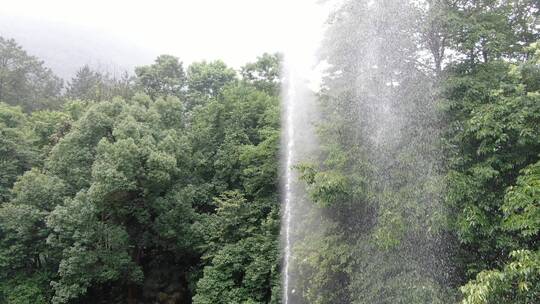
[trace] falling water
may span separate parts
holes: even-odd
[[[294,135],[293,114],[295,110],[294,106],[295,94],[295,87],[293,82],[294,77],[290,73],[289,78],[289,84],[286,97],[285,96],[286,129],[286,157],[285,180],[285,196],[284,200],[285,204],[284,220],[285,248],[283,273],[284,277],[283,281],[284,299],[283,303],[289,303],[289,295],[290,273],[289,274],[291,255],[291,208],[292,190],[293,174],[292,170],[294,154]]]
[[[350,130],[348,144],[364,150],[351,150],[369,164],[363,173],[370,181],[366,190],[366,209],[361,203],[344,222],[349,235],[337,241],[346,243],[356,264],[351,264],[351,273],[347,275],[352,283],[346,286],[336,280],[334,289],[344,289],[342,303],[350,303],[353,299],[360,303],[383,303],[392,297],[402,300],[409,299],[411,286],[424,286],[417,294],[430,298],[444,301],[446,293],[442,291],[450,272],[444,256],[447,252],[445,239],[431,229],[445,212],[438,196],[437,153],[432,149],[437,128],[433,122],[434,112],[429,76],[411,66],[411,58],[423,60],[425,56],[415,50],[414,39],[402,33],[404,28],[414,28],[414,14],[410,11],[409,0],[383,0],[359,2],[351,1],[334,21],[338,23],[349,18],[354,27],[342,27],[331,33],[346,41],[334,47],[339,59],[327,58],[335,73],[329,85],[341,85],[347,90],[346,101],[331,104],[333,110],[339,111]],[[311,279],[301,277],[301,267],[313,267],[316,273],[318,265],[302,265],[304,257],[298,249],[307,248],[304,253],[316,252],[319,248],[308,248],[313,240],[317,241],[316,226],[328,219],[328,214],[317,214],[317,208],[310,203],[293,167],[309,159],[317,147],[314,125],[316,120],[315,94],[318,90],[311,80],[321,76],[315,69],[315,52],[318,47],[323,29],[320,22],[326,17],[328,7],[319,10],[319,24],[304,22],[289,31],[288,44],[284,53],[282,94],[283,98],[283,218],[282,223],[283,245],[283,304],[307,303],[303,293],[311,287],[303,285]],[[314,3],[304,0],[298,10],[290,9],[288,13],[295,17],[313,14]],[[369,240],[386,240],[378,244]],[[350,49],[338,49],[344,46]]]
[[[301,22],[289,22],[298,25],[287,33],[282,71],[283,87],[282,86],[283,122],[282,145],[284,149],[282,153],[283,212],[282,223],[283,247],[284,251],[282,273],[283,303],[287,304],[296,303],[295,296],[295,278],[293,256],[295,242],[305,230],[301,223],[300,214],[304,214],[313,207],[305,201],[303,185],[298,180],[294,166],[308,159],[315,145],[316,138],[314,130],[315,92],[320,81],[320,67],[316,65],[315,54],[322,38],[324,20],[326,19],[327,9],[310,0],[302,0],[288,5],[287,13],[292,20],[296,20],[300,14],[309,14],[310,18]]]
[[[285,64],[284,76],[285,82],[283,89],[283,118],[284,123],[283,132],[283,161],[284,165],[283,172],[283,214],[282,227],[284,255],[282,275],[283,279],[283,303],[298,303],[295,299],[295,281],[296,277],[293,254],[295,246],[298,240],[303,238],[304,234],[309,234],[301,215],[314,210],[313,205],[306,201],[304,185],[298,179],[298,175],[294,166],[307,160],[313,153],[312,149],[317,146],[315,142],[316,137],[313,129],[315,117],[314,112],[315,95],[312,90],[308,88],[308,82],[304,73],[294,64]]]

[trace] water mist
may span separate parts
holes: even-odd
[[[323,26],[303,23],[301,27],[291,29],[289,44],[284,54],[283,85],[282,95],[283,105],[283,213],[282,224],[283,246],[283,304],[321,303],[447,303],[452,270],[448,262],[450,243],[439,228],[444,219],[445,211],[440,197],[443,192],[437,145],[438,132],[433,75],[424,69],[431,64],[423,46],[418,41],[420,24],[418,0],[380,0],[376,1],[346,1],[330,15],[330,24],[319,46]],[[313,162],[321,184],[320,192],[342,191],[346,194],[332,202],[313,202],[293,166],[306,162]],[[319,47],[322,61],[327,64],[323,81],[324,91],[319,92],[309,81],[315,74],[315,52]],[[304,36],[319,37],[308,43],[301,40]],[[311,14],[304,6],[302,13],[295,12],[294,16]],[[326,128],[323,135],[314,132],[321,125]],[[321,98],[315,96],[314,92],[321,93]]]
[[[295,2],[288,7],[284,18],[290,18],[288,24],[295,24],[286,34],[283,54],[282,71],[282,154],[282,242],[283,252],[282,275],[283,303],[288,304],[296,303],[296,296],[295,281],[297,277],[294,270],[293,252],[295,243],[309,229],[302,224],[301,215],[310,212],[317,212],[307,200],[304,186],[298,179],[298,175],[295,166],[309,159],[317,145],[315,132],[316,108],[316,93],[321,77],[320,65],[316,63],[316,53],[319,47],[323,32],[323,26],[328,10],[314,1],[303,0]],[[310,15],[308,19],[300,21],[297,16]]]

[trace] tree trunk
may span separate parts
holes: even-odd
[[[136,304],[135,291],[135,286],[133,284],[129,284],[128,289],[128,294],[127,303],[130,304]]]

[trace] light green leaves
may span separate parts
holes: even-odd
[[[511,261],[505,265],[501,270],[487,270],[479,273],[475,278],[460,289],[465,294],[462,304],[494,304],[499,303],[503,299],[512,303],[535,303],[540,297],[540,252],[537,251],[520,250],[511,252]]]
[[[517,232],[527,239],[534,239],[540,233],[540,162],[536,162],[523,169],[520,176],[518,177],[516,185],[509,187],[505,197],[504,203],[501,208],[504,213],[504,220],[503,225],[504,229]]]

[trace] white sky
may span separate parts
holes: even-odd
[[[71,0],[0,0],[0,14],[11,18],[14,22],[32,20],[40,22],[52,22],[68,28],[80,28],[97,33],[101,33],[135,46],[154,56],[165,53],[177,56],[186,63],[202,60],[221,59],[233,67],[238,67],[254,59],[265,52],[285,51],[307,62],[317,45],[321,32],[320,28],[327,16],[327,10],[313,0],[156,0],[149,1],[129,0],[89,0],[85,1]],[[32,34],[28,34],[27,40],[33,38]]]

